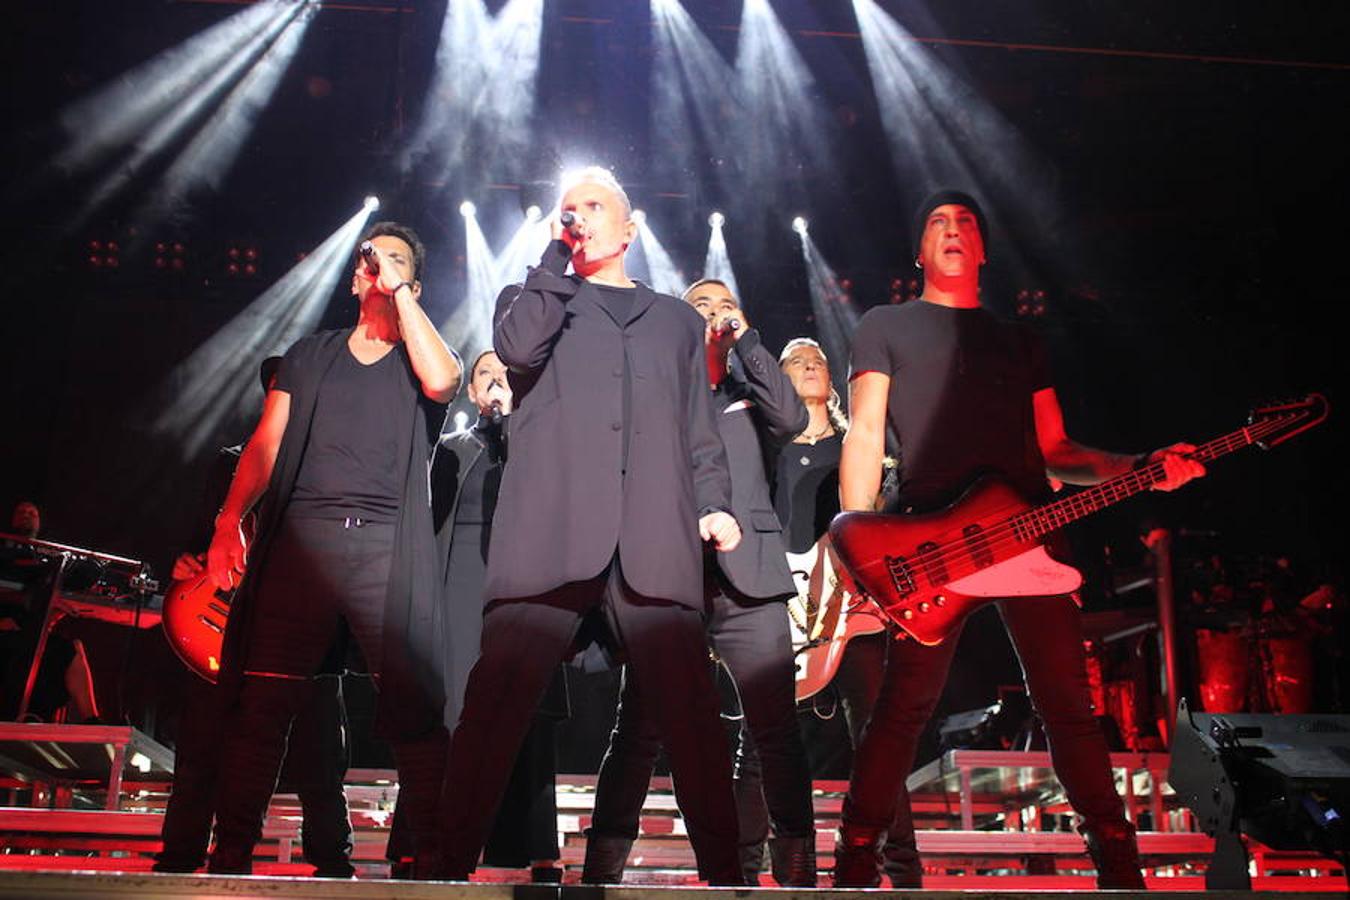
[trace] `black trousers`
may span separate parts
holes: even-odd
[[[491,603],[485,612],[481,655],[469,678],[463,711],[451,741],[442,805],[444,868],[451,878],[465,878],[475,868],[519,748],[555,667],[569,652],[583,615],[601,606],[629,658],[628,676],[637,683],[656,711],[657,728],[670,758],[676,794],[704,880],[734,884],[740,883],[736,849],[737,823],[732,791],[730,761],[709,666],[702,617],[698,611],[637,593],[623,580],[617,560],[596,579],[566,585],[535,598]]]
[[[310,698],[302,703],[292,729],[280,781],[297,793],[303,813],[302,838],[304,855],[319,876],[345,878],[355,873],[350,863],[352,835],[343,783],[348,762],[345,713],[339,677],[323,676],[310,681]],[[215,794],[224,777],[220,761],[226,724],[220,694],[214,685],[196,678],[187,693],[179,722],[173,789],[166,806],[162,830],[162,848],[155,867],[157,871],[182,872],[198,870],[205,862],[215,810]]]
[[[1115,788],[1104,737],[1090,707],[1080,616],[1068,597],[1003,599],[997,605],[1018,655],[1031,701],[1045,728],[1054,767],[1072,805],[1089,826],[1124,821],[1123,804]],[[857,754],[843,813],[844,826],[880,830],[890,829],[892,840],[913,846],[914,832],[905,780],[913,765],[918,740],[940,697],[959,637],[956,633],[936,647],[926,647],[911,640],[890,642],[883,685]]]
[[[729,596],[734,590],[709,578],[707,639],[735,682],[745,725],[758,750],[757,754],[743,739],[737,759],[735,784],[740,846],[758,845],[767,838],[770,824],[778,837],[802,837],[815,833],[809,764],[796,719],[793,664],[787,615],[781,602],[755,602]],[[593,835],[636,839],[641,811],[660,745],[659,711],[626,668],[617,719],[599,774],[592,825]]]
[[[222,777],[216,799],[217,844],[209,865],[213,872],[247,872],[296,718],[309,701],[309,678],[318,670],[343,621],[359,643],[369,670],[378,678],[381,665],[384,611],[393,545],[393,524],[354,524],[340,520],[292,519],[283,522],[259,580],[243,664],[245,675],[236,706],[231,712],[221,752]],[[432,842],[434,819],[446,743],[444,728],[421,737],[391,741],[415,846]],[[381,702],[400,702],[398,697],[384,697]]]

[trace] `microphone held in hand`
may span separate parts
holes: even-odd
[[[728,317],[721,322],[717,330],[722,334],[734,333],[742,328],[742,323],[738,318],[732,317]]]
[[[560,214],[559,220],[564,227],[569,228],[575,224],[577,220],[577,216],[572,211],[565,211]]]
[[[366,265],[368,273],[373,277],[378,277],[380,270],[379,260],[374,246],[369,240],[362,242],[359,248],[359,252]]]

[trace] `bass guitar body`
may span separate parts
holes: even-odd
[[[1125,473],[1035,508],[1008,484],[990,476],[975,482],[950,508],[926,514],[843,512],[836,516],[828,529],[839,557],[883,615],[921,643],[934,646],[958,630],[966,614],[993,598],[1063,595],[1078,590],[1082,580],[1078,571],[1049,557],[1042,543],[1045,537],[1071,523],[1164,483],[1168,478],[1164,461],[1151,459]],[[1268,449],[1325,421],[1329,408],[1324,396],[1313,394],[1301,399],[1269,405],[1252,411],[1246,425],[1194,448],[1188,455],[1205,464],[1250,445]]]
[[[1013,488],[994,477],[975,482],[951,507],[927,514],[841,513],[829,528],[839,555],[862,589],[881,609],[884,615],[921,643],[935,646],[957,631],[966,616],[994,598],[1072,594],[1083,584],[1079,571],[1053,559],[1035,538],[1024,538],[1008,521],[1031,508]]]

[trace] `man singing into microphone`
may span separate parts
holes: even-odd
[[[510,449],[492,529],[481,655],[469,678],[463,712],[453,735],[443,798],[445,876],[463,881],[473,870],[529,720],[557,663],[570,651],[583,616],[599,616],[627,655],[630,676],[641,686],[669,756],[679,802],[699,864],[700,877],[714,884],[741,884],[730,765],[704,640],[702,539],[727,552],[740,541],[725,456],[713,416],[703,344],[704,321],[686,305],[628,278],[623,255],[637,234],[627,196],[609,171],[590,167],[566,184],[560,208],[571,224],[554,221],[552,242],[523,284],[506,288],[496,302],[494,346],[508,368],[516,407],[507,427]],[[575,274],[563,276],[569,259]]]
[[[217,800],[217,843],[208,865],[212,873],[248,873],[293,719],[342,623],[354,635],[382,694],[376,726],[392,743],[417,851],[423,855],[434,834],[434,812],[447,737],[441,718],[441,682],[432,625],[441,575],[428,488],[428,471],[449,401],[458,389],[463,368],[419,305],[424,249],[411,228],[385,221],[368,230],[369,254],[357,256],[351,285],[361,309],[356,327],[308,336],[288,349],[259,423],[242,453],[208,552],[209,574],[220,588],[238,587],[223,651],[220,689],[238,694],[221,759],[222,779]],[[240,521],[261,498],[256,540],[246,549]]]

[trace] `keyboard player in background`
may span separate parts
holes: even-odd
[[[0,633],[0,720],[15,720],[20,707],[31,662],[37,647],[49,591],[50,559],[25,542],[6,538],[0,551]],[[83,643],[62,633],[59,626],[49,636],[25,720],[56,721],[63,709],[71,723],[98,723],[99,716],[91,671]],[[37,539],[41,528],[41,512],[32,500],[22,500],[14,506],[8,533],[19,539]]]

